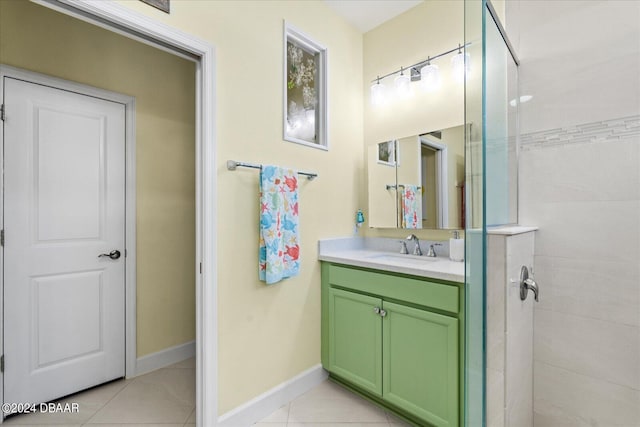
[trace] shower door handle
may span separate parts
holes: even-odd
[[[534,292],[534,297],[536,302],[540,301],[539,300],[539,288],[537,283],[533,279],[529,277],[529,272],[527,266],[522,266],[521,270],[520,283],[520,298],[524,301],[527,297],[529,289]]]

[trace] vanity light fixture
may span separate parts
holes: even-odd
[[[409,76],[404,74],[404,68],[401,66],[400,75],[396,77],[394,81],[395,87],[397,93],[400,98],[407,98],[411,93],[410,81],[411,81]]]
[[[380,81],[388,77],[399,74],[394,80],[395,86],[395,91],[398,97],[405,98],[411,94],[411,81],[420,81],[426,91],[433,91],[437,89],[440,84],[441,78],[438,66],[430,63],[437,59],[456,52],[458,53],[452,58],[451,62],[455,79],[463,82],[465,77],[470,71],[470,54],[461,50],[471,44],[467,43],[463,45],[460,43],[457,47],[434,56],[430,56],[425,60],[416,63],[407,67],[401,67],[400,69],[378,77],[372,81],[371,92],[371,101],[372,105],[377,106],[384,104],[387,100],[386,88]],[[405,76],[405,70],[409,74]]]
[[[386,100],[386,86],[380,83],[380,77],[378,76],[377,80],[371,87],[371,101],[372,105],[376,106],[380,106],[384,104]]]
[[[455,79],[460,82],[463,82],[465,78],[465,75],[469,74],[470,70],[470,57],[469,53],[462,52],[462,47],[460,44],[458,48],[458,53],[451,59],[452,69],[453,74]]]
[[[420,79],[422,86],[425,90],[430,92],[435,90],[439,88],[440,84],[440,75],[438,66],[430,63],[430,58],[428,57],[426,65],[420,69]]]

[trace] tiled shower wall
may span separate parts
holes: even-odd
[[[640,1],[532,1],[507,2],[507,28],[521,60],[520,75],[521,95],[533,95],[532,99],[521,106],[521,142],[519,184],[519,223],[540,226],[536,236],[535,277],[541,288],[540,301],[534,309],[534,426],[539,427],[597,426],[640,426]]]

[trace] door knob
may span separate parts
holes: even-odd
[[[116,260],[120,258],[121,254],[122,253],[118,250],[114,250],[109,253],[110,254],[103,253],[99,255],[98,254],[98,258],[104,257],[108,257],[113,260]]]

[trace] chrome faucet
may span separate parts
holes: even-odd
[[[423,255],[421,250],[418,237],[413,234],[410,234],[406,239],[406,240],[415,241],[415,246],[413,251],[413,255],[423,256],[421,255]]]

